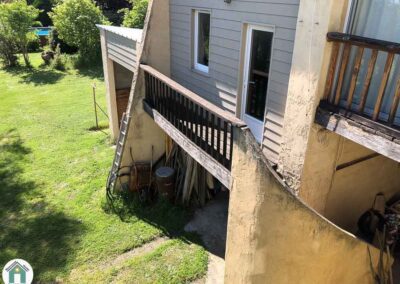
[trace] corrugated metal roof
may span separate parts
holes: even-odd
[[[141,42],[143,30],[142,29],[138,29],[122,27],[111,26],[103,25],[95,25],[100,29],[105,30],[126,38],[130,39],[134,41]]]

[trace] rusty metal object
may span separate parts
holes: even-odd
[[[137,191],[142,188],[149,188],[151,184],[151,163],[149,162],[134,162],[131,168],[130,185],[130,190],[133,191]]]
[[[165,197],[172,201],[174,200],[175,192],[175,184],[176,172],[173,168],[167,167],[161,167],[155,172],[156,176],[156,182],[158,190],[160,195]]]

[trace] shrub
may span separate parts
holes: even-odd
[[[36,52],[40,50],[40,42],[39,38],[35,35],[34,34],[30,40],[29,40],[27,48],[28,52]]]
[[[2,43],[7,42],[6,44],[14,48],[13,52],[15,53],[17,49],[21,51],[26,65],[30,66],[28,54],[28,42],[33,39],[34,33],[30,28],[36,24],[35,20],[39,14],[39,10],[27,4],[26,0],[15,0],[15,1],[4,3],[0,3],[0,33],[3,38]],[[4,51],[4,47],[0,49]]]
[[[98,30],[95,24],[109,24],[100,10],[92,0],[65,0],[55,7],[50,15],[57,30],[59,38],[67,43],[67,44],[78,48],[80,55],[86,58],[96,58],[100,53],[100,39]]]
[[[43,51],[41,55],[42,60],[44,61],[45,65],[50,65],[51,62],[54,58],[54,52],[50,50],[45,50],[47,51]]]
[[[77,47],[74,47],[69,45],[59,38],[58,32],[56,29],[52,29],[49,40],[50,47],[52,51],[55,51],[58,44],[60,47],[61,53],[65,53],[70,54],[76,53],[78,51]]]
[[[54,58],[52,59],[50,64],[51,68],[61,71],[65,71],[66,69],[65,63],[65,59],[63,55],[62,56],[61,52],[59,44],[56,48],[54,56]]]
[[[127,9],[120,10],[124,13],[123,26],[133,28],[143,28],[148,6],[148,0],[131,0],[133,7],[131,10]]]
[[[15,54],[17,51],[17,47],[13,41],[12,38],[8,37],[7,35],[0,32],[0,59],[1,63],[7,67],[12,67],[17,65],[18,61],[17,55],[16,57]]]

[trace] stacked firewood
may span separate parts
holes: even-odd
[[[166,166],[173,167],[176,171],[175,202],[187,205],[192,205],[203,206],[212,197],[210,192],[214,187],[214,178],[199,164],[176,144],[173,144],[169,150],[167,146]]]

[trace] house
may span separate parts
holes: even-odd
[[[165,139],[167,135],[230,191],[225,276],[226,283],[374,283],[379,270],[377,264],[384,254],[384,267],[389,268],[392,262],[381,247],[361,239],[358,233],[358,219],[373,206],[377,198],[395,202],[400,188],[400,114],[398,110],[400,96],[398,28],[392,25],[399,15],[400,3],[389,1],[328,0],[281,0],[277,1],[221,0],[152,0],[150,4],[145,27],[141,39],[132,44],[137,49],[128,105],[117,137],[117,147],[109,182],[114,185],[118,169],[131,163],[130,152],[138,162],[162,156],[165,151]],[[108,42],[104,32],[117,33],[102,27],[102,45],[110,113],[117,111],[114,93],[116,73],[110,66],[116,62],[107,58]],[[110,122],[114,135],[118,132],[114,122]],[[380,277],[389,277],[386,270]]]
[[[27,273],[30,269],[24,265],[22,265],[17,261],[15,261],[5,269],[6,274],[7,272],[8,279],[8,283],[13,284],[26,284],[27,282]]]

